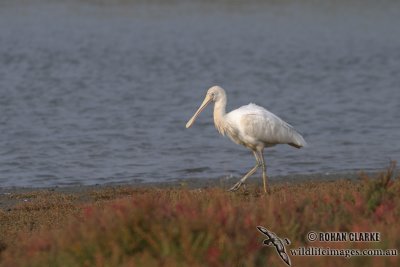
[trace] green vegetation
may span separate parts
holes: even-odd
[[[234,194],[218,188],[192,190],[183,188],[166,189],[121,187],[92,190],[83,195],[52,192],[35,192],[7,196],[11,199],[29,199],[29,201],[0,210],[0,265],[5,266],[286,266],[277,255],[274,248],[262,246],[263,237],[255,227],[261,224],[280,236],[289,238],[292,242],[288,249],[307,246],[349,249],[354,248],[367,248],[398,249],[400,245],[400,229],[398,225],[400,217],[400,177],[394,178],[394,163],[387,171],[372,179],[361,174],[361,181],[340,180],[333,182],[309,182],[291,185],[283,184],[273,186],[271,195],[262,194],[262,188],[253,186]],[[399,256],[387,257],[311,257],[290,256],[294,266],[400,266]],[[306,239],[308,231],[361,231],[381,233],[381,242],[310,242]]]

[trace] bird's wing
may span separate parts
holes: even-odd
[[[271,232],[267,229],[261,226],[257,226],[257,229],[262,233],[270,238],[272,238],[276,236],[275,234]]]
[[[289,257],[286,252],[280,252],[279,254],[283,261],[289,266],[291,266],[291,261]]]
[[[301,135],[289,124],[271,112],[261,107],[254,104],[248,104],[250,105],[243,106],[229,113],[230,117],[233,118],[237,121],[237,127],[246,135],[251,136],[268,144],[274,145],[272,144],[284,143],[293,144],[300,147],[306,145],[306,143]]]

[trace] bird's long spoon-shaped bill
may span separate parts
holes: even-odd
[[[203,110],[212,100],[212,98],[208,95],[207,94],[203,102],[200,106],[196,112],[188,122],[187,121],[186,128],[187,128],[191,127],[195,120],[198,116]]]

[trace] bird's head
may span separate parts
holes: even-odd
[[[207,97],[211,98],[213,102],[217,102],[217,101],[225,96],[225,92],[224,89],[219,86],[211,86],[207,91],[206,98],[207,100]]]
[[[189,121],[187,122],[186,127],[187,128],[191,127],[195,120],[198,116],[204,109],[208,104],[212,102],[216,102],[225,97],[225,93],[224,89],[219,86],[211,86],[207,91],[205,98],[202,103],[198,109]]]

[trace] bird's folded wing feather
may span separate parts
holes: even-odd
[[[284,143],[293,143],[300,146],[304,146],[305,142],[303,138],[291,125],[284,121],[274,114],[263,108],[254,104],[249,104],[231,112],[233,116],[237,118],[236,121],[240,122],[238,126],[244,134],[252,136],[267,143],[273,144]]]

